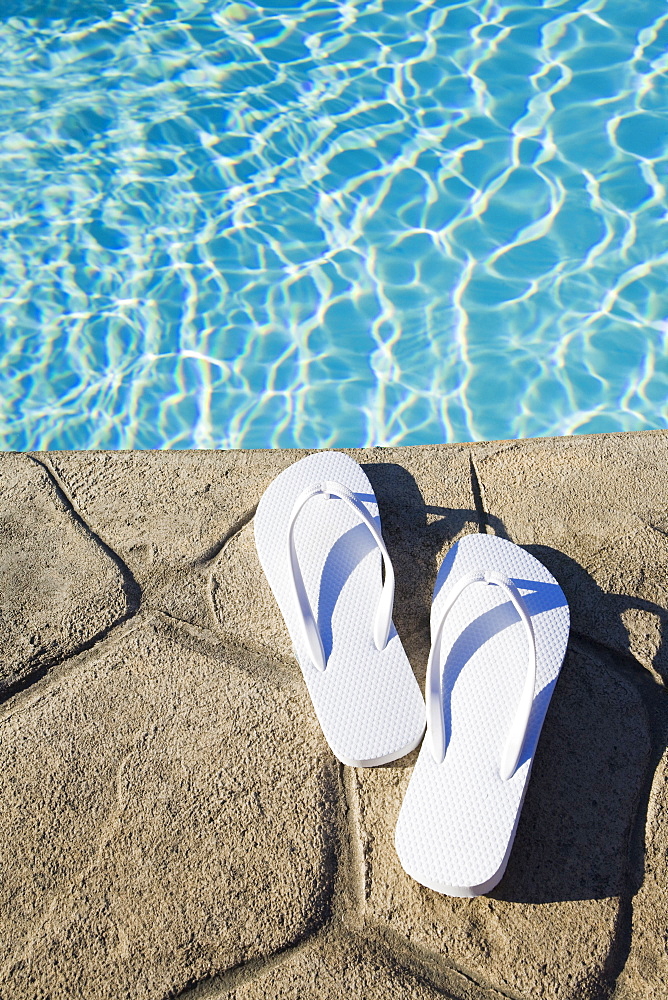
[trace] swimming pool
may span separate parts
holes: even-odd
[[[664,191],[668,172],[668,11],[662,0],[550,0],[509,3],[396,0],[273,0],[260,4],[194,0],[4,0],[0,17],[0,327],[0,449],[321,446],[428,443],[668,426],[668,218]]]

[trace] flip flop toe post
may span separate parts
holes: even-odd
[[[382,537],[377,502],[370,483],[361,467],[344,453],[322,452],[309,455],[282,472],[265,491],[255,517],[255,539],[260,562],[282,613],[324,735],[339,761],[355,766],[375,766],[402,757],[419,743],[425,728],[425,703],[391,619],[395,576]]]
[[[431,618],[432,643],[426,681],[427,734],[402,804],[394,840],[402,866],[415,880],[436,891],[454,896],[476,896],[491,890],[503,876],[513,843],[540,732],[565,653],[569,629],[569,611],[563,591],[542,563],[515,544],[494,536],[478,534],[464,537],[450,550],[437,576]]]

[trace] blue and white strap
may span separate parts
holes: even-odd
[[[443,694],[443,672],[441,668],[441,636],[446,619],[458,599],[467,588],[474,583],[482,582],[502,588],[511,600],[525,627],[528,641],[528,654],[525,680],[516,713],[508,733],[500,763],[500,775],[504,781],[509,780],[515,772],[520,756],[532,708],[536,683],[536,650],[535,637],[530,614],[522,597],[513,581],[504,575],[489,571],[475,571],[464,575],[455,583],[445,599],[433,636],[427,669],[426,684],[427,727],[432,755],[437,764],[445,760],[446,742],[442,702]]]
[[[314,496],[334,497],[343,501],[361,518],[368,528],[381,552],[384,561],[385,577],[374,620],[374,643],[378,650],[384,649],[387,643],[392,620],[395,581],[393,568],[381,534],[374,520],[366,508],[346,486],[335,481],[327,481],[307,488],[296,499],[289,519],[287,538],[289,576],[296,606],[299,610],[304,638],[314,666],[322,672],[326,667],[326,659],[318,626],[307,595],[297,557],[294,541],[294,526],[301,510]]]

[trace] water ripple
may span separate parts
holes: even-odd
[[[217,0],[59,0],[4,0],[0,38],[0,294],[2,329],[0,448],[170,448],[406,444],[668,426],[666,185],[668,174],[668,13],[660,0],[546,0],[542,3],[292,0],[234,3]]]

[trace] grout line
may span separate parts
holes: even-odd
[[[114,562],[120,571],[123,583],[123,591],[126,597],[129,613],[135,613],[139,607],[142,595],[141,588],[128,566],[113,548],[90,525],[68,492],[67,485],[48,459],[37,458],[33,455],[27,455],[29,459],[42,468],[51,481],[55,491],[59,498],[69,509],[70,515],[103,550],[108,557]]]
[[[488,521],[483,502],[480,481],[473,457],[473,450],[469,454],[469,466],[470,470],[471,486],[476,514],[478,519],[479,533],[488,533]]]
[[[334,897],[334,913],[344,925],[349,922],[352,914],[352,923],[355,927],[362,926],[364,919],[368,893],[366,864],[361,839],[361,816],[356,773],[354,768],[341,764],[339,769],[344,813],[341,825],[340,865]]]
[[[241,515],[231,526],[220,541],[211,547],[201,556],[195,561],[195,565],[201,566],[214,563],[230,542],[254,517],[257,510],[258,504],[255,504]]]
[[[209,656],[224,650],[239,655],[246,653],[257,659],[266,659],[271,660],[272,667],[276,667],[282,671],[288,680],[302,680],[301,674],[295,660],[263,645],[240,641],[233,633],[220,630],[208,629],[202,625],[179,618],[159,608],[152,609],[151,613],[179,632],[185,633],[196,642],[200,644]]]
[[[188,986],[179,992],[170,992],[163,1000],[221,1000],[233,990],[263,977],[284,965],[292,959],[320,942],[324,944],[333,939],[345,942],[350,946],[361,950],[367,948],[389,967],[402,969],[448,1000],[459,1000],[462,994],[460,985],[445,982],[447,977],[454,975],[465,981],[468,995],[471,988],[480,992],[480,1000],[518,1000],[514,995],[507,994],[492,987],[482,986],[465,974],[449,966],[445,971],[436,969],[436,982],[430,972],[419,964],[421,959],[429,964],[434,964],[434,956],[420,955],[419,951],[394,934],[382,935],[377,938],[364,933],[356,934],[344,926],[330,927],[325,928],[293,945],[280,950],[267,957],[257,958]]]
[[[220,624],[216,608],[214,596],[216,585],[214,574],[219,558],[229,544],[254,518],[258,504],[255,505],[243,513],[232,525],[225,534],[221,541],[207,551],[195,564],[205,570],[204,589],[204,596],[212,625],[220,630]]]
[[[294,957],[311,947],[314,942],[326,937],[328,932],[326,928],[306,936],[295,943],[284,947],[268,956],[257,957],[207,978],[188,985],[178,992],[170,992],[163,1000],[217,1000],[228,995],[230,991],[246,984],[284,965]]]
[[[627,963],[631,948],[633,925],[633,897],[624,895],[620,899],[619,911],[615,927],[612,944],[604,966],[603,973],[610,983],[608,997],[612,998],[617,988],[618,981]]]
[[[76,524],[80,526],[94,543],[98,545],[119,570],[121,581],[121,590],[125,599],[126,611],[110,624],[87,640],[79,644],[65,656],[55,655],[43,660],[25,675],[2,689],[0,699],[3,705],[41,681],[47,674],[53,675],[55,669],[66,662],[94,648],[115,630],[134,618],[140,610],[141,598],[141,588],[127,565],[122,559],[89,525],[70,497],[65,485],[47,460],[40,459],[28,454],[27,458],[41,468],[49,479],[56,495]]]
[[[183,631],[196,640],[206,645],[207,649],[211,650],[214,648],[219,649],[222,645],[226,648],[243,649],[252,653],[256,651],[242,646],[231,638],[226,641],[226,636],[221,636],[220,632],[206,626],[180,618],[156,606],[150,610],[159,618],[165,619],[175,628]]]
[[[432,988],[451,1000],[458,1000],[462,992],[461,988],[446,981],[454,975],[465,981],[466,987],[480,992],[480,1000],[491,1000],[495,998],[502,1000],[518,1000],[517,995],[505,992],[497,987],[485,985],[477,981],[453,964],[444,965],[442,956],[425,947],[407,939],[388,925],[375,922],[368,925],[364,937],[369,944],[383,950],[395,964],[403,967]]]
[[[23,711],[40,700],[64,680],[99,655],[103,655],[107,647],[114,647],[124,638],[156,618],[153,612],[144,613],[139,611],[122,622],[114,625],[105,633],[67,656],[44,665],[39,671],[30,675],[29,682],[20,687],[15,685],[11,693],[0,705],[0,722],[7,720],[15,714]]]

